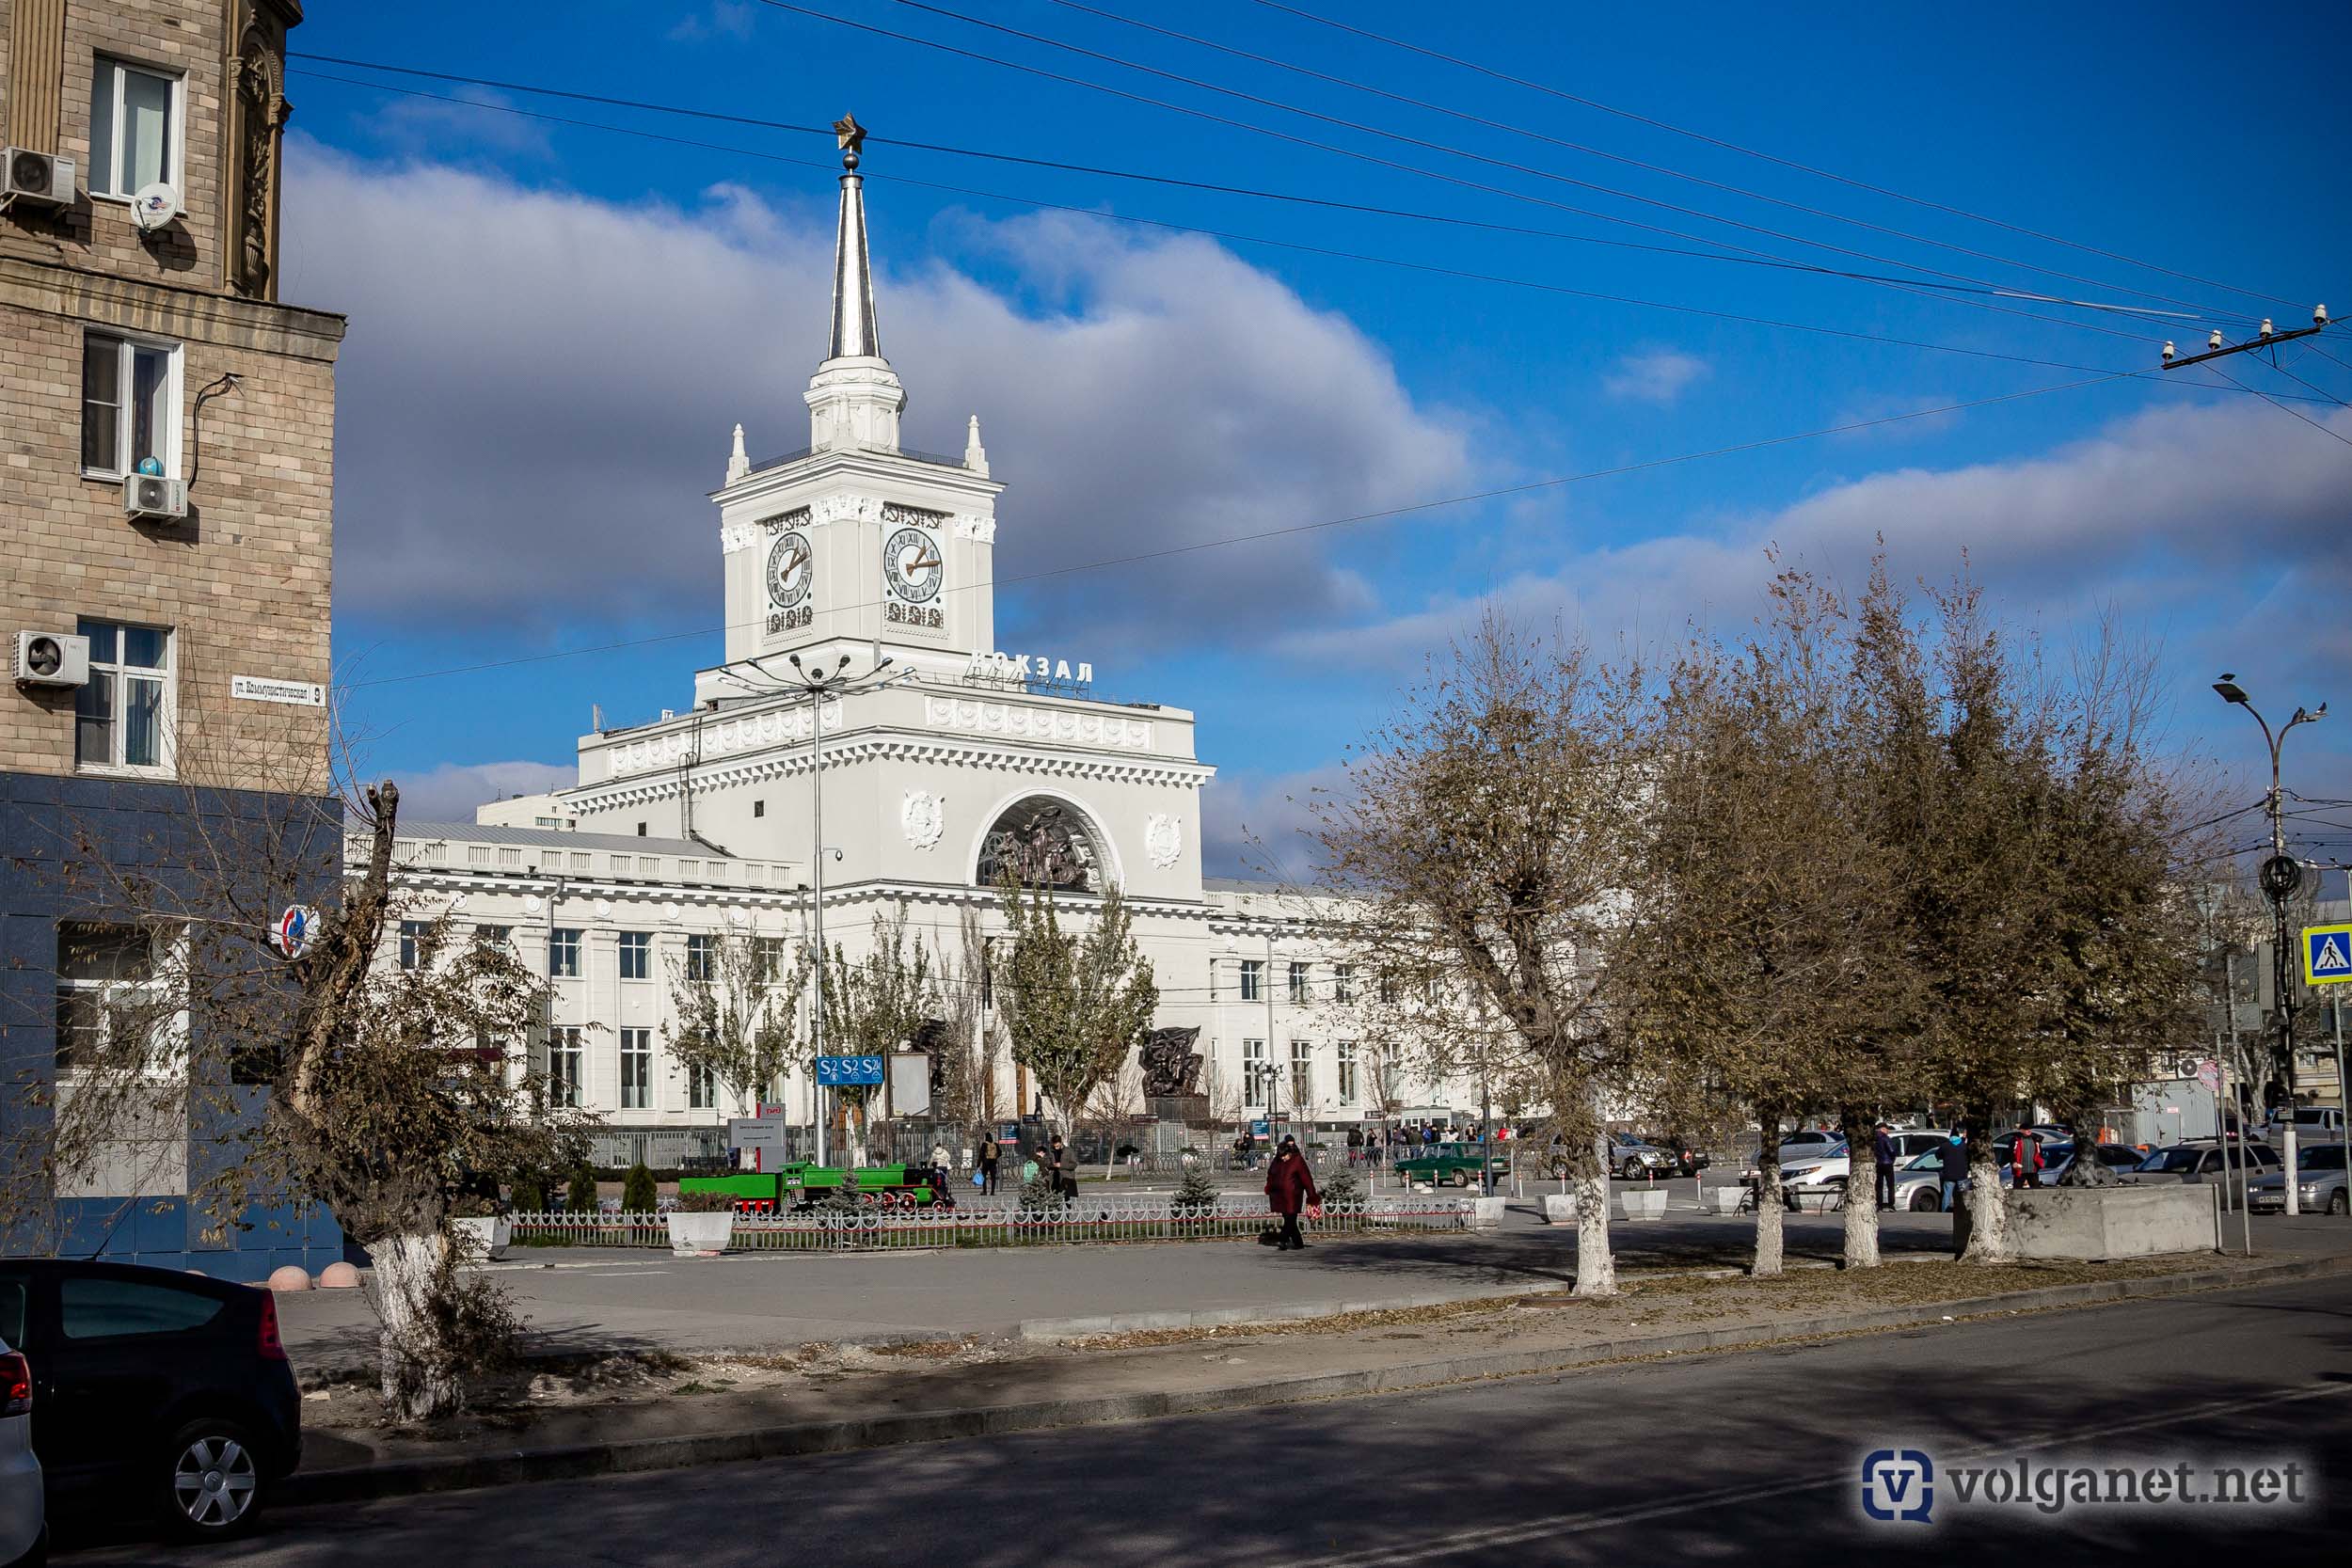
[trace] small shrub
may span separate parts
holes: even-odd
[[[598,1209],[598,1196],[596,1180],[592,1168],[583,1161],[573,1168],[569,1176],[565,1198],[565,1208],[569,1212],[594,1214]]]
[[[675,1207],[677,1212],[691,1213],[731,1212],[737,1208],[737,1198],[731,1194],[722,1192],[697,1191],[679,1195]]]
[[[1362,1178],[1354,1168],[1340,1170],[1320,1186],[1321,1196],[1327,1204],[1359,1204],[1366,1198],[1366,1188]]]
[[[651,1170],[640,1162],[630,1167],[625,1180],[622,1199],[622,1212],[628,1213],[651,1213],[657,1210],[659,1199],[658,1189]]]
[[[1219,1190],[1201,1162],[1186,1162],[1179,1186],[1173,1197],[1173,1203],[1179,1210],[1214,1211],[1219,1200]]]
[[[512,1186],[512,1205],[517,1212],[543,1212],[550,1207],[548,1184],[544,1176],[536,1171],[528,1171],[516,1175]]]

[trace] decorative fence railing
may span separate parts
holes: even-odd
[[[730,1249],[830,1251],[1248,1238],[1274,1222],[1263,1200],[1228,1199],[1199,1207],[1134,1199],[1085,1199],[1039,1210],[1007,1207],[944,1210],[890,1208],[735,1218]],[[662,1214],[591,1214],[550,1212],[512,1214],[513,1238],[517,1243],[628,1247],[667,1246],[670,1239]],[[1458,1231],[1470,1228],[1471,1210],[1462,1199],[1377,1199],[1325,1205],[1321,1217],[1302,1220],[1305,1228],[1323,1233]]]

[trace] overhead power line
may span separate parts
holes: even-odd
[[[1309,534],[1478,502],[1534,494],[1582,483],[1769,449],[1910,420],[2041,397],[2131,378],[2141,372],[2113,372],[2071,381],[1721,446],[1354,514],[999,577],[962,589],[999,588],[1176,558],[1242,545]],[[735,626],[727,624],[350,683],[356,689],[447,677],[722,634]],[[842,607],[852,610],[876,607],[882,600]],[[765,625],[758,620],[733,626]]]
[[[1775,318],[1425,263],[1391,256],[1349,250],[1049,200],[1032,197],[866,170],[867,179],[988,200],[1252,245],[1406,270],[1737,324],[2035,367],[2103,374],[2114,368],[1892,336],[1887,334]],[[290,69],[305,77],[453,105],[811,169],[837,172],[836,162],[795,158],[783,154],[442,94],[342,75],[297,64]],[[2153,370],[2137,377],[2185,389],[2258,395],[2249,388],[2232,388],[2192,380],[2164,380]],[[458,81],[605,102],[596,95],[564,93],[561,89],[528,87],[459,77]],[[354,62],[360,67],[448,79],[452,74]],[[1594,239],[1592,243],[1650,250],[1661,248],[1632,242]],[[630,103],[629,106],[691,115],[705,112]],[[1591,238],[1546,230],[1514,230],[1567,239]],[[890,145],[943,151],[930,144],[892,141]],[[767,128],[800,129],[776,122],[753,121]],[[741,118],[710,113],[709,118],[733,120]],[[868,145],[883,143],[885,137],[868,136]],[[1816,270],[1799,262],[1799,270]]]
[[[2247,313],[2222,310],[2194,301],[2058,269],[1888,226],[1548,134],[1533,128],[1415,97],[1116,12],[1077,0],[1050,0],[1051,5],[1431,113],[1805,214],[1986,261],[2184,307],[2191,312],[2235,320],[2250,319]],[[2014,291],[2014,296],[2094,309],[2137,309],[2103,306],[2036,292]]]
[[[1905,203],[1959,217],[2194,283],[2280,304],[2303,305],[2310,303],[2223,282],[1876,183],[1743,145],[1666,120],[1616,106],[1401,39],[1316,13],[1280,0],[1253,0],[1253,4],[1388,46],[1449,64],[1496,80],[1745,156]]]
[[[789,0],[758,0],[762,5],[827,24],[894,40],[1214,123],[1479,192],[1702,244],[1712,244],[1786,261],[1778,254],[1625,217],[1414,165],[1032,65],[792,4]],[[2150,336],[1979,300],[1934,294],[1975,309],[2048,322],[2137,341],[2150,341]],[[1931,269],[1812,241],[1798,240],[1802,244],[1933,274]],[[1905,292],[1921,293],[1915,283],[1890,282],[1877,285]]]

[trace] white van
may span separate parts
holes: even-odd
[[[2298,1142],[2313,1140],[2332,1142],[2341,1138],[2344,1131],[2344,1115],[2341,1107],[2307,1105],[2296,1107],[2292,1117]],[[2281,1109],[2272,1114],[2268,1126],[2270,1140],[2275,1143],[2280,1140],[2288,1119]]]

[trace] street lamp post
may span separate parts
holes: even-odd
[[[894,659],[883,655],[872,670],[858,677],[849,674],[850,656],[844,653],[831,671],[805,668],[797,653],[787,656],[793,674],[780,677],[761,668],[757,659],[749,661],[756,672],[770,682],[769,690],[787,693],[809,707],[812,742],[812,830],[813,835],[811,926],[817,990],[811,1022],[812,1057],[822,1057],[827,976],[822,911],[825,851],[822,828],[822,728],[825,704],[853,694],[881,689],[913,673],[906,671],[886,673]],[[826,1159],[829,1101],[819,1085],[816,1112],[816,1157],[820,1165]]]
[[[2296,1009],[2288,942],[2287,902],[2300,884],[2300,867],[2285,853],[2280,754],[2286,736],[2297,725],[2317,721],[2327,715],[2326,702],[2313,712],[2298,706],[2285,724],[2274,732],[2232,674],[2226,672],[2212,689],[2228,703],[2245,708],[2260,725],[2268,749],[2271,771],[2266,805],[2271,833],[2271,855],[2263,867],[2263,886],[2273,909],[2273,979],[2289,1114],[2284,1133],[2282,1193],[2284,1212],[2299,1214],[2297,1131],[2293,1114],[2296,1084],[2294,1025]]]

